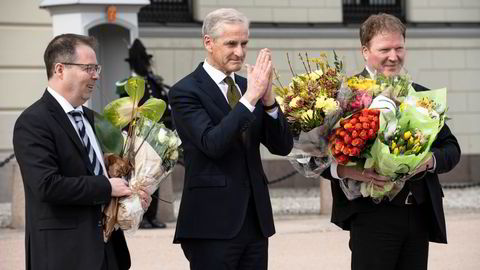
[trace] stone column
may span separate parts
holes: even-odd
[[[13,171],[12,175],[13,179],[12,184],[12,194],[11,215],[12,219],[11,226],[13,228],[25,228],[25,201],[24,188],[22,178],[18,164],[15,160],[11,167]]]
[[[330,181],[321,177],[320,178],[320,214],[330,214],[332,210],[332,199],[333,201],[331,190]]]
[[[172,173],[160,184],[159,191],[159,198],[162,200],[158,200],[157,219],[162,222],[171,222],[175,220],[173,204],[174,198],[173,194]],[[163,202],[165,201],[171,202],[172,203]]]

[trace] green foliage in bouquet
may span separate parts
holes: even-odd
[[[376,84],[380,86],[377,91],[399,103],[403,101],[403,100],[409,93],[413,88],[411,85],[411,79],[409,75],[386,76],[382,74],[378,74],[375,76]]]
[[[114,100],[105,107],[102,115],[96,113],[95,122],[95,129],[105,155],[105,163],[109,177],[121,177],[128,180],[133,194],[124,199],[113,198],[104,209],[104,221],[103,235],[106,243],[117,225],[121,228],[127,223],[132,222],[133,218],[128,215],[119,215],[119,209],[125,209],[124,200],[132,200],[139,197],[134,191],[140,186],[151,184],[152,188],[147,190],[151,193],[158,187],[157,180],[153,177],[159,175],[168,175],[163,171],[162,164],[151,159],[160,160],[164,159],[158,152],[152,151],[149,145],[157,135],[158,130],[153,129],[161,124],[156,123],[160,120],[166,108],[166,104],[162,99],[150,98],[141,106],[138,105],[145,92],[145,80],[140,77],[132,77],[125,83],[125,90],[128,96]],[[123,135],[122,131],[128,125],[126,140]],[[156,180],[152,184],[146,180]]]
[[[413,172],[431,156],[430,148],[435,140],[438,133],[443,126],[446,115],[446,88],[428,91],[417,92],[411,89],[404,103],[401,104],[397,113],[397,129],[392,135],[385,137],[383,133],[377,137],[370,151],[370,156],[365,162],[365,168],[374,168],[376,172],[382,175],[391,177],[393,181],[399,180]],[[379,199],[385,196],[390,196],[391,189],[393,185],[389,184],[382,189],[363,188],[364,196],[370,196],[375,199]],[[436,103],[435,108],[442,110],[433,113],[423,106],[425,98]],[[405,147],[400,149],[399,144]]]
[[[96,135],[104,153],[112,153],[118,155],[120,155],[122,152],[124,144],[124,139],[122,135],[121,130],[116,127],[102,115],[94,111],[95,123],[95,127]]]
[[[279,75],[275,72],[277,83],[272,87],[277,95],[276,99],[286,117],[293,134],[297,137],[302,131],[307,132],[324,124],[326,117],[339,109],[339,104],[335,99],[337,92],[341,85],[344,76],[343,63],[334,51],[334,64],[331,65],[326,54],[322,53],[319,58],[309,58],[306,53],[304,58],[300,53],[299,56],[306,72],[302,74],[297,74],[293,69],[287,53],[288,62],[293,77],[287,87],[283,86],[279,79]],[[316,69],[312,69],[312,65],[315,65]]]
[[[151,98],[146,101],[143,105],[139,107],[138,103],[145,93],[145,80],[141,77],[131,77],[125,85],[125,90],[129,96],[127,97],[117,99],[108,104],[104,109],[104,117],[116,127],[121,129],[128,125],[132,120],[140,116],[146,117],[151,120],[157,122],[160,120],[166,108],[166,104],[162,99]]]
[[[136,135],[145,139],[144,143],[148,143],[162,159],[162,165],[166,171],[170,171],[176,163],[178,158],[180,149],[179,148],[181,141],[178,136],[176,132],[168,129],[164,124],[155,122],[149,119],[143,117],[139,119],[137,124]]]
[[[144,96],[145,90],[145,80],[141,77],[131,77],[125,85],[125,90],[129,96],[113,100],[104,107],[103,115],[95,114],[95,129],[102,148],[105,153],[113,153],[122,156],[126,146],[120,130],[130,124],[128,133],[130,138],[135,126],[135,118],[144,117],[158,123],[166,109],[166,104],[163,100],[155,98],[148,99],[142,106],[138,106],[140,99]]]

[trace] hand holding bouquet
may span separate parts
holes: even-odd
[[[347,198],[354,199],[361,196],[372,197],[375,201],[379,201],[386,196],[391,200],[400,191],[404,184],[431,156],[429,149],[444,122],[446,103],[446,89],[420,92],[416,92],[411,85],[411,81],[407,75],[392,77],[386,77],[382,75],[376,75],[374,79],[359,77],[351,77],[347,79],[347,87],[342,87],[340,91],[344,110],[358,110],[366,107],[380,111],[377,134],[369,137],[367,132],[362,136],[369,139],[370,143],[358,149],[359,141],[352,144],[352,137],[360,134],[351,134],[357,124],[356,116],[340,121],[340,126],[330,138],[332,154],[340,164],[346,164],[360,167],[365,170],[371,170],[383,176],[388,176],[392,180],[382,187],[374,185],[374,183],[359,182],[351,179],[342,179],[340,184]]]
[[[153,194],[160,184],[171,172],[178,158],[178,148],[181,142],[176,133],[166,128],[163,124],[159,124],[147,118],[142,117],[138,121],[135,132],[135,149],[138,149],[135,155],[135,165],[129,183],[133,193],[131,196],[120,198],[118,211],[116,217],[118,226],[123,230],[133,232],[137,229],[145,211],[141,206],[139,193],[139,189],[145,191],[150,195]]]
[[[139,195],[141,190],[145,191],[150,195],[157,189],[160,182],[169,174],[177,159],[180,141],[177,136],[162,125],[157,123],[161,118],[166,108],[165,102],[159,99],[153,98],[148,99],[141,107],[137,104],[144,94],[145,81],[140,77],[134,77],[129,79],[125,85],[125,90],[129,96],[114,100],[105,107],[103,115],[96,114],[95,128],[99,141],[106,156],[106,165],[110,177],[122,177],[129,181],[129,187],[133,190],[133,195],[123,198],[112,198],[111,202],[104,208],[104,241],[107,242],[113,230],[120,228],[133,231],[137,229],[144,211],[140,203]],[[121,130],[128,125],[128,132],[125,139]]]
[[[364,184],[362,191],[362,196],[370,196],[375,200],[380,200],[386,195],[391,201],[401,189],[406,181],[410,178],[417,172],[417,168],[422,165],[431,158],[430,148],[444,123],[446,103],[446,89],[416,92],[412,88],[408,96],[395,112],[395,118],[390,120],[387,124],[387,128],[383,129],[372,146],[365,164],[365,168],[374,168],[377,173],[390,177],[393,181],[382,188],[376,188],[371,184]],[[395,126],[393,134],[388,130],[388,126]],[[388,125],[391,123],[395,125]]]

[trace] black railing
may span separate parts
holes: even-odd
[[[406,22],[405,9],[405,0],[343,0],[343,22],[346,24],[354,23],[352,24],[361,23],[367,19],[370,15],[380,13],[387,13],[395,16],[401,20],[402,22]]]
[[[168,23],[189,22],[193,22],[192,0],[150,0],[150,5],[144,7],[140,9],[138,16],[139,23]]]

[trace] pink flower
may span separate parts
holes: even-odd
[[[355,110],[369,107],[372,101],[372,96],[365,91],[357,91],[357,93],[355,99],[350,105],[353,110]]]

